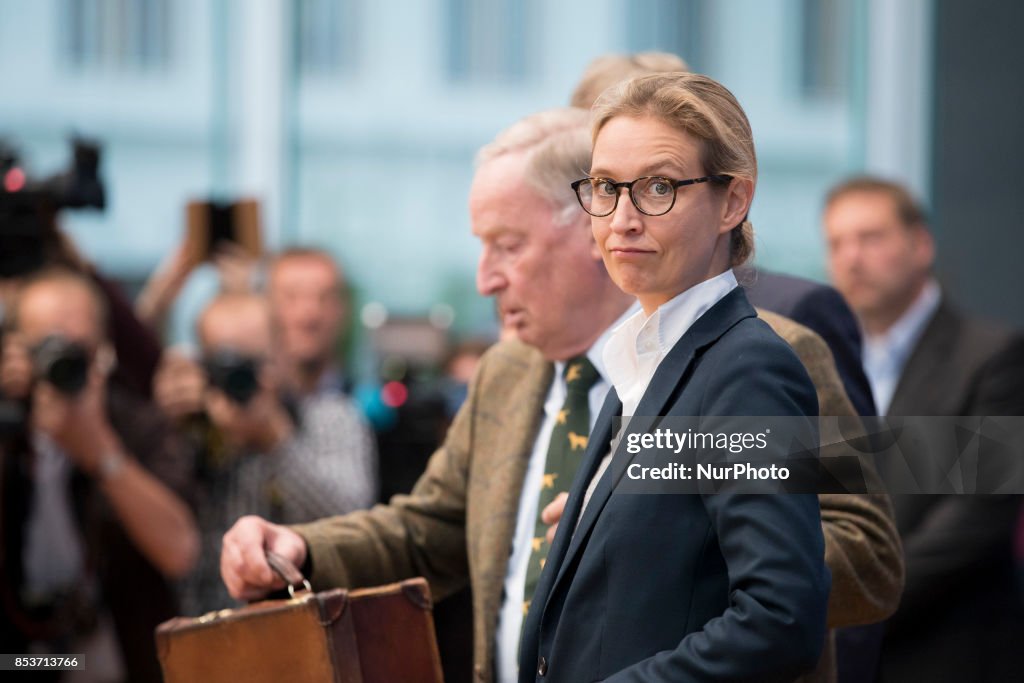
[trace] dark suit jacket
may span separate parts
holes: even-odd
[[[904,543],[906,562],[906,585],[901,605],[889,623],[882,655],[882,680],[978,681],[1018,679],[1024,666],[1021,645],[1024,641],[1024,619],[1013,581],[1012,538],[1020,502],[1017,496],[948,495],[904,495],[893,497],[897,523]],[[962,316],[944,301],[931,319],[906,364],[891,402],[889,415],[1024,415],[1024,339],[1019,335]]]
[[[876,412],[869,382],[863,370],[862,361],[861,333],[855,318],[842,296],[833,288],[807,279],[750,268],[736,273],[752,305],[783,315],[817,332],[829,346],[848,396],[858,413],[863,416],[874,416]]]
[[[520,658],[520,681],[634,681],[789,680],[814,668],[823,647],[830,582],[826,566],[817,497],[810,495],[611,495],[633,457],[620,447],[580,518],[583,493],[610,445],[612,418],[622,410],[613,390],[599,416],[524,625]],[[792,350],[755,313],[738,287],[697,320],[661,363],[635,413],[639,416],[676,415],[817,415],[815,388]],[[628,430],[645,429],[642,418],[633,420]]]

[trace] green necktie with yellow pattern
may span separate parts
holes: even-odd
[[[564,373],[567,393],[563,406],[556,417],[547,454],[536,518],[535,528],[525,584],[523,610],[525,616],[538,583],[550,546],[545,537],[547,529],[540,516],[541,511],[562,492],[568,491],[586,450],[590,425],[589,391],[600,378],[600,374],[584,354],[567,361]]]

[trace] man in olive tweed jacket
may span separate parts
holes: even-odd
[[[477,281],[482,293],[499,296],[499,306],[524,341],[500,342],[485,354],[470,385],[468,398],[411,494],[395,496],[389,504],[286,529],[245,517],[225,536],[221,570],[235,597],[253,599],[278,584],[263,559],[263,549],[271,549],[308,566],[315,589],[377,585],[416,576],[425,576],[438,600],[471,583],[473,592],[475,679],[494,681],[497,626],[526,472],[544,417],[544,405],[555,380],[553,362],[583,353],[630,305],[618,290],[600,289],[611,283],[597,253],[591,254],[590,226],[565,182],[564,203],[541,195],[523,179],[536,176],[530,160],[551,158],[533,153],[513,126],[514,135],[499,136],[504,155],[481,163],[470,200],[474,231],[486,242]],[[829,627],[881,621],[895,609],[902,586],[901,551],[887,499],[878,496],[846,495],[821,497],[826,559],[832,573]],[[776,331],[794,347],[816,385],[822,415],[854,415],[825,344],[815,334],[783,318],[764,314]],[[581,149],[558,173],[571,173],[590,166],[586,114],[558,116],[573,137],[560,147]],[[516,240],[505,240],[500,229],[494,245],[485,227],[526,223]],[[553,343],[552,338],[571,334],[587,340],[571,349]],[[815,678],[828,681],[833,669],[828,648]],[[477,183],[483,175],[494,181],[489,194]],[[561,222],[574,206],[571,222]],[[536,286],[547,277],[551,286]]]
[[[514,341],[497,344],[482,359],[466,403],[411,494],[394,497],[388,505],[293,527],[309,544],[314,589],[376,585],[415,576],[427,577],[435,598],[442,598],[472,581],[474,605],[474,670],[479,681],[492,680],[495,631],[524,476],[554,368],[533,348]],[[875,495],[827,494],[820,495],[827,564],[833,581],[828,618],[829,627],[870,623],[886,618],[896,607],[902,585],[901,552],[887,498]],[[795,349],[815,383],[822,415],[854,415],[826,345],[816,334],[783,317],[762,311],[758,313]],[[827,653],[812,680],[830,680],[831,663]]]

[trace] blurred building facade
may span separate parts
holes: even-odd
[[[760,160],[760,181],[752,218],[759,235],[759,261],[772,268],[824,278],[824,261],[818,219],[823,191],[845,174],[868,169],[901,179],[930,199],[935,6],[928,0],[593,0],[587,4],[518,0],[426,0],[383,3],[359,0],[0,0],[0,134],[18,145],[33,172],[46,173],[65,163],[67,134],[74,130],[103,140],[110,206],[103,215],[70,215],[66,222],[85,252],[113,275],[139,281],[181,237],[184,202],[192,196],[254,194],[264,201],[267,241],[272,247],[301,243],[328,247],[339,257],[362,295],[401,313],[422,314],[441,301],[455,308],[455,328],[469,332],[493,324],[491,304],[475,294],[473,276],[478,250],[469,230],[466,203],[475,150],[506,124],[534,110],[564,104],[586,64],[598,54],[658,49],[675,52],[734,91],[752,119]]]

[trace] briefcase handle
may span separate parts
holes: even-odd
[[[304,577],[299,569],[290,561],[281,555],[272,551],[266,550],[265,554],[267,562],[274,572],[276,573],[286,582],[289,595],[293,600],[295,597],[295,587],[300,586],[307,592],[312,592],[312,588],[310,582]]]

